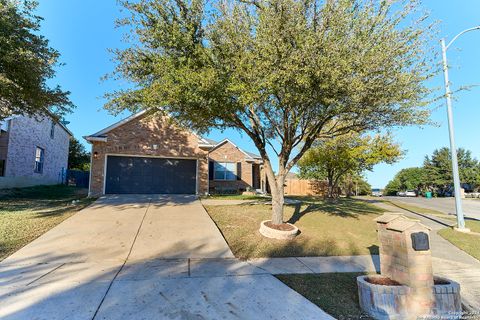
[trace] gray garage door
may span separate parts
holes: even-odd
[[[139,157],[115,156],[108,156],[107,163],[105,193],[110,194],[195,194],[196,190],[196,160],[178,159],[170,159]]]

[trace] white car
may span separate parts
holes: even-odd
[[[405,196],[408,197],[415,197],[417,196],[415,191],[411,190],[407,190],[405,193]]]
[[[372,190],[371,196],[376,197],[382,197],[383,195],[383,193],[381,189],[372,189],[371,192]]]
[[[397,192],[397,196],[403,197],[406,196],[406,192],[402,191],[398,191],[400,192]]]

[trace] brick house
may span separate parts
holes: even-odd
[[[261,157],[243,150],[227,139],[219,142],[204,138],[189,130],[176,125],[173,120],[165,116],[153,115],[142,111],[116,123],[94,134],[84,137],[92,146],[92,151],[89,196],[96,196],[107,194],[143,194],[148,193],[171,194],[196,194],[241,192],[249,188],[265,190],[264,176]]]
[[[71,133],[64,124],[49,116],[27,117],[29,116],[12,116],[0,122],[0,188],[27,187],[25,186],[56,184],[62,183],[67,168],[69,144]]]

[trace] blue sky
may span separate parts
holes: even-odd
[[[121,116],[114,117],[103,109],[103,94],[111,91],[119,84],[108,81],[99,81],[102,76],[112,71],[114,66],[108,48],[122,47],[121,32],[114,28],[114,20],[121,14],[120,9],[115,0],[40,0],[38,14],[44,18],[40,32],[50,40],[52,46],[61,52],[61,61],[66,65],[59,68],[56,78],[50,83],[60,85],[66,90],[71,91],[71,98],[78,108],[66,118],[70,122],[69,127],[76,137],[85,143],[81,137],[95,132],[119,120]],[[439,125],[422,128],[413,127],[394,130],[395,138],[407,152],[405,158],[394,165],[379,165],[366,175],[368,180],[373,187],[382,187],[402,168],[421,165],[425,156],[435,149],[449,145],[446,113],[443,100],[433,107],[439,107],[432,113],[432,119]],[[430,12],[433,19],[439,21],[439,37],[444,36],[449,39],[462,30],[480,24],[480,0],[464,0],[448,1],[429,0],[423,2],[423,6]],[[480,86],[471,90],[458,93],[453,104],[454,110],[457,146],[470,149],[475,157],[480,158]],[[460,37],[449,50],[450,78],[454,89],[464,85],[480,84],[480,31],[474,31]],[[207,137],[218,140],[228,137],[241,147],[249,151],[256,152],[255,148],[248,137],[232,130],[221,132],[214,130]],[[429,86],[443,90],[443,74],[430,81]]]

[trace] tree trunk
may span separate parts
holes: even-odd
[[[285,172],[285,168],[279,167],[279,173],[276,177],[269,161],[264,159],[264,166],[271,192],[272,198],[272,223],[278,225],[283,223],[283,216],[284,194],[284,185],[286,173]]]
[[[274,189],[272,189],[272,223],[278,225],[283,223],[283,216],[284,194],[284,179],[279,179],[279,177],[277,177],[277,181],[273,182],[278,185],[274,192]]]
[[[334,198],[334,189],[335,185],[334,184],[334,180],[333,173],[329,172],[328,171],[327,178],[328,182],[328,186],[327,197],[330,198]]]

